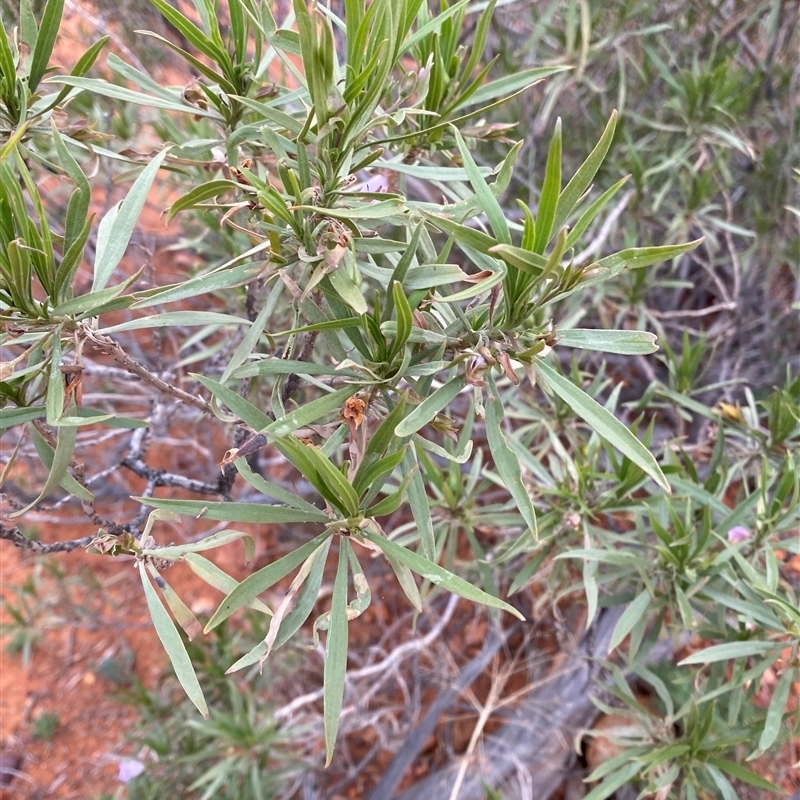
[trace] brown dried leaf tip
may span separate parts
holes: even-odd
[[[366,407],[366,403],[358,397],[353,396],[347,399],[341,413],[342,418],[347,421],[351,428],[356,429],[360,426],[363,420]]]

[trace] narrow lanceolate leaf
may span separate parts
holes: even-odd
[[[750,756],[748,760],[759,756],[768,750],[775,742],[782,728],[784,711],[787,704],[795,673],[795,669],[787,668],[779,680],[773,694],[768,710],[764,728],[759,741],[758,749]]]
[[[153,507],[166,509],[177,513],[214,520],[221,520],[233,522],[268,523],[287,523],[328,522],[329,518],[321,511],[304,510],[271,504],[230,502],[211,502],[141,497],[143,498],[133,498]]]
[[[307,559],[306,564],[312,563],[311,569],[296,598],[294,605],[280,622],[280,626],[273,642],[266,638],[227,669],[227,675],[261,661],[268,656],[270,652],[279,648],[291,638],[309,617],[318,599],[331,539],[327,539],[320,548]]]
[[[44,439],[34,426],[29,425],[28,429],[33,441],[37,454],[43,463],[48,469],[52,470],[55,456],[53,450],[50,446]],[[85,487],[81,484],[66,470],[59,485],[72,495],[82,500],[90,501],[94,499],[94,495]],[[9,516],[19,516],[24,510],[16,512]]]
[[[176,621],[184,631],[190,641],[196,636],[202,633],[202,627],[194,614],[152,565],[147,564],[148,571],[155,581]]]
[[[176,627],[157,595],[150,582],[143,562],[138,565],[149,611],[157,634],[169,657],[179,681],[187,695],[204,717],[208,717],[208,708],[199,683],[190,659]]]
[[[166,110],[176,111],[190,114],[196,116],[210,117],[219,119],[219,114],[211,110],[205,110],[198,107],[176,101],[171,102],[163,98],[135,91],[113,84],[101,79],[88,78],[77,76],[58,76],[44,80],[48,84],[64,84],[71,87],[82,89],[128,103]]]
[[[676,245],[670,245],[636,248],[629,248],[601,259],[587,271],[587,278],[591,278],[594,269],[601,271],[614,271],[622,268],[633,269],[641,268],[674,258],[687,252],[699,246],[705,239],[701,238],[687,243]]]
[[[433,420],[435,416],[453,400],[467,384],[465,376],[457,376],[446,383],[430,395],[398,424],[395,430],[395,435],[399,437],[409,436],[417,431]]]
[[[326,539],[333,535],[330,531],[326,531],[310,541],[278,560],[252,574],[236,587],[222,602],[212,617],[206,625],[205,632],[209,632],[241,607],[250,603],[260,594],[268,589],[298,566],[324,543]]]
[[[238,581],[218,567],[208,559],[195,553],[187,553],[183,560],[198,577],[210,586],[227,595],[237,587]],[[261,613],[271,615],[271,609],[259,600],[254,600],[247,606]]]
[[[63,11],[64,0],[47,0],[32,57],[28,83],[31,93],[35,92],[47,68],[57,36]]]
[[[723,644],[715,645],[692,654],[678,663],[678,666],[694,664],[703,664],[765,654],[781,647],[780,643],[748,640],[749,641],[728,642]]]
[[[488,377],[489,389],[489,396],[486,403],[485,427],[487,440],[497,471],[516,504],[518,510],[529,530],[536,536],[537,526],[535,510],[529,493],[522,480],[519,459],[510,448],[502,428],[504,413],[502,403],[492,375]]]
[[[155,157],[139,175],[123,201],[112,208],[100,223],[98,231],[98,243],[95,259],[92,292],[99,291],[105,287],[123,257],[156,175],[168,152],[168,147]]]
[[[216,269],[212,272],[197,276],[181,283],[150,290],[135,293],[137,300],[130,307],[135,310],[185,299],[199,295],[209,295],[213,292],[246,284],[252,280],[263,271],[263,265],[249,262],[237,266],[224,269]]]
[[[151,315],[131,320],[101,329],[101,333],[105,334],[159,327],[183,326],[230,325],[236,326],[240,325],[249,326],[251,322],[244,318],[218,312],[190,311],[176,311],[157,315]]]
[[[245,532],[234,530],[224,530],[206,537],[195,542],[179,545],[175,545],[155,548],[142,552],[156,557],[171,560],[178,560],[188,553],[196,553],[224,546],[240,539],[244,541],[247,562],[253,558],[255,546],[253,537]]]
[[[559,197],[553,226],[556,231],[562,226],[590,185],[607,154],[614,136],[617,118],[617,112],[614,110],[598,143],[561,193]]]
[[[396,561],[407,566],[414,572],[434,584],[441,586],[451,592],[477,603],[504,610],[524,621],[524,616],[516,609],[507,603],[487,593],[431,561],[416,553],[403,547],[371,530],[365,529],[362,535],[376,545],[385,553]]]
[[[168,210],[167,219],[167,224],[181,211],[188,209],[215,197],[226,194],[228,192],[239,188],[235,182],[228,180],[216,180],[207,182],[195,187],[172,204]]]
[[[239,417],[254,430],[258,431],[263,429],[272,423],[272,419],[236,392],[215,380],[199,374],[191,374],[194,378],[210,391],[213,396]]]
[[[46,452],[52,453],[49,475],[37,497],[26,506],[10,514],[10,518],[18,517],[33,508],[57,486],[61,485],[69,491],[66,479],[70,479],[73,483],[77,483],[68,472],[69,463],[74,451],[77,439],[77,427],[65,426],[58,428],[56,447],[54,453],[45,442]]]
[[[561,129],[561,118],[556,121],[555,130],[549,146],[546,168],[536,219],[534,251],[542,255],[550,240],[555,229],[554,225],[561,187],[562,134]]]
[[[329,504],[347,516],[354,516],[358,511],[358,496],[352,485],[324,454],[313,445],[303,444],[293,437],[270,437],[276,449],[283,454],[320,493],[327,500]]]
[[[627,355],[644,355],[656,352],[658,348],[656,335],[645,331],[624,330],[580,329],[572,329],[565,331],[558,331],[556,335],[558,345],[597,351]]]
[[[276,437],[285,437],[297,429],[318,421],[323,417],[342,407],[345,401],[357,390],[352,385],[322,396],[299,407],[285,416],[277,419],[261,431],[265,433]]]
[[[493,233],[499,243],[510,244],[511,239],[505,214],[498,200],[493,193],[474,160],[470,151],[457,128],[452,128],[468,176],[472,187],[476,194],[481,209],[486,216]]]
[[[422,612],[422,600],[415,580],[412,572],[406,565],[398,561],[387,553],[384,553],[391,566],[396,576],[400,586],[413,606],[418,612]]]
[[[572,68],[567,66],[556,66],[552,67],[545,67],[533,68],[508,75],[488,83],[481,87],[464,102],[459,104],[456,109],[464,108],[491,102],[500,97],[531,87],[545,78]]]
[[[403,465],[403,469],[408,481],[407,495],[409,504],[420,538],[420,543],[423,556],[429,560],[433,560],[435,556],[435,538],[429,502],[425,484],[417,460],[415,445],[406,449]]]
[[[491,255],[495,255],[501,258],[507,263],[526,273],[535,277],[541,275],[547,265],[547,259],[535,252],[511,245],[494,245],[487,250]]]
[[[609,653],[617,648],[645,613],[651,601],[651,594],[645,589],[634,599],[620,617],[613,632],[609,645]]]
[[[781,789],[773,783],[765,779],[759,775],[740,765],[715,756],[711,756],[707,758],[707,763],[716,768],[731,775],[739,780],[751,785],[776,794],[781,794]]]
[[[340,546],[338,566],[333,588],[329,628],[327,636],[324,672],[324,723],[326,747],[326,767],[331,763],[336,740],[343,703],[347,663],[348,638],[347,599],[348,556],[351,546],[345,537],[340,537]]]
[[[565,402],[573,411],[593,428],[596,433],[629,458],[667,492],[671,491],[668,483],[652,453],[641,443],[631,431],[610,412],[566,378],[562,376],[542,360],[537,360],[535,364],[536,372],[542,383]]]

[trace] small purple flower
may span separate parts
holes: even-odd
[[[728,541],[735,544],[743,542],[750,538],[750,532],[746,527],[739,525],[733,527],[728,531],[727,536]]]
[[[145,765],[140,761],[132,759],[126,759],[120,762],[119,769],[118,780],[126,785],[131,780],[137,777],[143,773],[145,769]]]

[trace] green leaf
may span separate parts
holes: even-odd
[[[168,211],[166,219],[167,224],[180,212],[200,204],[207,200],[240,188],[238,184],[233,181],[220,179],[207,182],[197,186],[177,200],[171,205]]]
[[[707,763],[728,774],[748,784],[780,795],[783,791],[776,785],[744,767],[715,756],[707,756]]]
[[[493,377],[488,375],[489,394],[486,401],[485,428],[487,441],[498,473],[505,487],[511,495],[527,527],[536,538],[537,526],[536,513],[529,493],[522,481],[519,459],[509,446],[502,428],[504,413],[503,405]]]
[[[393,570],[400,586],[412,605],[418,612],[422,612],[422,600],[416,582],[410,569],[404,564],[398,561],[387,553],[384,554]]]
[[[38,34],[38,24],[32,6],[31,0],[20,0],[19,7],[19,23],[20,41],[28,45],[29,52],[33,51],[35,47]]]
[[[312,375],[359,377],[360,373],[355,370],[347,369],[341,369],[333,365],[320,364],[312,362],[277,358],[269,356],[264,358],[260,357],[235,369],[232,373],[232,377],[239,378],[285,374]]]
[[[0,409],[0,431],[4,430],[29,421],[46,417],[46,410],[44,406],[23,407],[25,408]]]
[[[104,80],[74,76],[58,76],[45,80],[47,84],[61,84],[87,90],[120,101],[153,108],[180,112],[219,120],[221,118],[218,113],[180,102],[172,102],[162,98],[138,92],[112,84]]]
[[[198,50],[205,55],[222,69],[231,65],[230,55],[223,48],[219,46],[185,16],[164,0],[150,0],[173,27],[190,43]]]
[[[678,666],[697,664],[704,664],[751,656],[762,655],[781,647],[781,643],[747,640],[748,641],[729,642],[709,647],[692,654],[678,663]]]
[[[625,355],[644,355],[656,352],[658,348],[656,335],[648,332],[629,330],[571,329],[564,331],[557,331],[556,336],[558,345],[602,352],[615,353]]]
[[[222,602],[203,630],[207,633],[226,619],[239,609],[247,605],[302,563],[329,538],[334,534],[330,531],[326,531],[293,551],[249,576],[236,587]]]
[[[303,211],[323,217],[330,217],[343,221],[367,219],[367,220],[380,219],[391,217],[398,217],[404,213],[404,205],[402,200],[395,198],[376,202],[372,201],[367,201],[358,206],[347,208],[321,208],[309,205],[299,205],[290,207],[295,211]]]
[[[536,360],[535,365],[536,373],[550,390],[564,401],[573,411],[593,428],[596,433],[629,458],[667,492],[672,492],[653,454],[637,439],[633,433],[610,412],[570,381],[559,374],[550,366],[541,360]]]
[[[251,324],[247,319],[217,312],[189,311],[175,311],[162,314],[147,316],[130,320],[126,322],[104,328],[100,332],[104,334],[115,333],[125,331],[146,329],[159,327],[220,325],[243,325],[247,326]]]
[[[255,431],[259,431],[272,424],[273,420],[266,414],[231,389],[212,379],[199,374],[191,374],[194,378],[210,391],[213,397],[229,408],[232,412],[238,416]]]
[[[33,426],[29,426],[29,430],[31,434],[37,454],[45,466],[51,470],[54,462],[54,451]],[[60,484],[67,492],[82,500],[91,501],[94,499],[94,495],[77,481],[69,472],[65,472]],[[12,517],[22,512],[15,512]]]
[[[169,148],[165,148],[144,168],[131,187],[123,201],[112,208],[101,221],[98,230],[97,252],[95,256],[92,292],[104,289],[124,255],[136,224],[146,201],[151,186],[167,154]]]
[[[644,615],[653,599],[648,591],[644,590],[632,601],[620,617],[614,629],[609,645],[609,653],[616,649]]]
[[[254,553],[254,540],[251,534],[235,530],[224,530],[194,542],[178,545],[173,545],[153,548],[148,550],[143,550],[143,553],[172,561],[182,559],[187,553],[196,553],[224,546],[243,538],[247,562],[252,560]]]
[[[542,187],[536,218],[535,237],[533,250],[542,255],[552,236],[561,187],[561,170],[562,148],[561,119],[557,118],[555,130],[549,146],[545,175]]]
[[[318,421],[323,417],[341,408],[345,401],[357,391],[357,386],[350,385],[322,396],[299,407],[285,416],[277,419],[262,430],[264,434],[279,438],[286,437],[295,430]]]
[[[402,43],[402,52],[408,52],[417,44],[421,42],[434,33],[440,31],[443,25],[453,16],[460,13],[467,5],[470,0],[461,0],[448,7],[444,6],[442,12],[432,16]]]
[[[314,561],[307,578],[298,594],[294,605],[281,621],[277,634],[272,645],[266,640],[262,641],[248,653],[227,669],[226,674],[230,674],[260,661],[271,652],[286,643],[299,629],[308,618],[319,598],[319,594],[328,552],[332,537],[324,542],[320,548],[308,557]]]
[[[767,713],[764,728],[760,737],[758,748],[748,759],[756,758],[764,753],[774,744],[783,728],[783,716],[792,686],[795,672],[794,668],[786,668],[774,690]]]
[[[545,78],[573,68],[568,66],[556,66],[533,68],[513,73],[486,84],[480,88],[464,102],[456,106],[456,110],[486,103],[491,102],[500,97],[529,88]]]
[[[412,311],[401,284],[400,281],[395,280],[392,286],[392,292],[397,321],[397,331],[389,356],[390,362],[402,350],[409,338],[413,327],[413,320]]]
[[[457,242],[471,247],[479,252],[488,254],[497,243],[494,238],[476,229],[458,223],[447,217],[431,213],[424,209],[419,209],[423,216],[446,233],[453,236]]]
[[[405,399],[401,397],[400,402],[390,411],[377,428],[371,434],[364,452],[363,458],[355,477],[355,481],[360,481],[359,475],[384,455],[396,439],[395,434],[396,425],[401,421],[405,413]]]
[[[198,577],[210,586],[227,595],[236,588],[239,582],[222,570],[209,560],[195,553],[188,553],[182,559]],[[268,606],[257,599],[247,605],[254,610],[268,615],[272,613]]]
[[[460,393],[467,384],[465,377],[459,375],[446,383],[431,394],[395,427],[395,435],[399,437],[407,437],[419,430],[427,424]]]
[[[346,266],[351,259],[345,254],[344,263],[327,276],[329,282],[339,297],[359,315],[367,313],[368,304],[361,290],[360,275],[354,275]]]
[[[411,446],[406,451],[403,467],[408,481],[408,501],[420,538],[420,543],[423,556],[429,560],[433,560],[435,556],[435,539],[429,503],[424,481],[418,465],[415,446]]]
[[[359,470],[353,481],[353,486],[356,492],[359,496],[372,487],[377,481],[389,475],[400,465],[404,458],[405,451],[402,449],[375,461],[370,463],[366,468],[362,470],[363,464],[359,466]]]
[[[64,411],[64,378],[60,370],[62,358],[62,349],[61,338],[62,326],[58,325],[53,332],[52,348],[50,355],[49,376],[46,395],[47,423],[51,425],[55,424]]]
[[[33,52],[28,80],[28,84],[31,94],[35,92],[47,68],[58,33],[64,6],[64,0],[48,0],[45,6],[35,46]]]
[[[186,694],[203,716],[207,718],[209,713],[207,705],[190,659],[176,627],[157,595],[150,582],[144,563],[140,562],[138,566],[149,611],[157,634],[172,664],[177,677]]]
[[[326,767],[330,765],[335,745],[343,703],[347,664],[348,637],[347,598],[348,556],[351,546],[345,537],[340,537],[339,559],[332,595],[329,630],[327,634],[324,670],[324,724],[326,747]]]
[[[604,800],[614,793],[616,790],[626,784],[641,771],[641,766],[636,760],[631,763],[626,763],[624,766],[607,777],[604,781],[585,796],[584,800]],[[586,780],[593,780],[593,775],[590,775]]]
[[[358,496],[352,485],[321,451],[313,445],[303,444],[293,437],[276,437],[271,437],[274,445],[322,495],[329,504],[348,517],[356,515],[359,507]]]
[[[176,621],[184,631],[187,637],[191,641],[198,635],[202,633],[202,627],[194,614],[159,573],[152,564],[147,564],[147,570],[156,582],[168,607]]]
[[[67,489],[67,479],[77,483],[67,471],[74,451],[77,439],[77,427],[67,426],[57,427],[57,441],[55,451],[50,450],[50,446],[43,442],[46,448],[46,452],[52,453],[52,461],[47,465],[50,469],[48,476],[37,497],[26,506],[8,515],[12,519],[21,515],[33,508],[53,490],[60,485]]]
[[[93,292],[85,293],[57,305],[51,313],[55,316],[82,315],[87,314],[106,305],[120,295],[140,277],[143,270],[141,269],[116,286]]]
[[[601,259],[590,267],[587,273],[587,277],[591,277],[591,273],[595,268],[603,271],[608,270],[615,273],[621,268],[637,269],[677,257],[695,248],[704,241],[704,237],[684,244],[647,247],[639,248],[629,248]]]
[[[524,616],[509,604],[483,591],[424,557],[405,548],[369,529],[365,529],[361,534],[384,552],[398,562],[405,565],[425,579],[471,601],[506,611],[524,621]]]
[[[238,266],[218,269],[203,275],[196,276],[178,284],[161,287],[155,290],[139,291],[135,293],[137,299],[130,308],[136,310],[155,305],[159,305],[201,295],[209,295],[213,292],[246,284],[258,276],[263,270],[263,264],[247,263]]]
[[[105,63],[116,73],[145,91],[162,98],[173,103],[182,103],[180,90],[164,86],[125,62],[113,53],[109,53]]]
[[[490,255],[495,255],[501,258],[507,263],[527,274],[537,277],[542,274],[543,270],[547,265],[547,260],[544,256],[529,250],[523,248],[510,245],[495,245],[490,247],[487,251]]]
[[[292,507],[317,513],[319,509],[286,489],[266,480],[259,474],[252,471],[246,459],[241,457],[235,459],[234,464],[239,472],[251,486],[264,495]]]
[[[470,151],[457,128],[453,126],[453,132],[471,185],[476,194],[480,208],[486,215],[493,233],[498,242],[502,244],[511,244],[511,239],[505,214],[498,200],[493,193],[474,160]]]
[[[284,506],[256,503],[226,502],[210,502],[172,499],[136,497],[135,499],[150,506],[173,511],[181,514],[213,520],[236,522],[267,523],[293,523],[328,522],[329,518],[325,513],[319,510],[288,508]]]
[[[607,190],[598,198],[590,204],[570,229],[567,238],[565,245],[566,250],[572,249],[580,240],[584,233],[597,216],[616,194],[619,190],[628,180],[630,176],[626,176],[618,181]]]
[[[606,157],[615,133],[617,117],[617,113],[614,109],[598,143],[567,185],[560,194],[553,224],[555,230],[560,229],[585,193]]]

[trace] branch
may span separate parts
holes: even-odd
[[[161,392],[170,396],[181,402],[192,406],[206,413],[212,413],[211,406],[204,400],[166,382],[130,357],[116,341],[85,326],[82,330],[84,336],[89,340],[96,349],[108,356],[129,372],[137,376]]]
[[[39,555],[60,552],[70,552],[87,546],[97,537],[96,533],[76,539],[48,544],[28,539],[16,526],[8,528],[0,521],[0,539],[11,541],[15,546]]]

